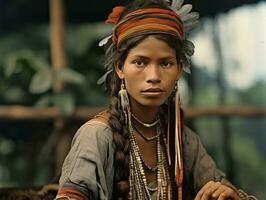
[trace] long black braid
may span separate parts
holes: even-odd
[[[130,134],[127,126],[125,120],[124,114],[121,109],[121,105],[118,93],[120,89],[121,81],[115,71],[115,66],[122,68],[125,60],[129,52],[129,50],[137,45],[147,37],[148,35],[143,34],[138,36],[133,37],[122,42],[118,48],[109,41],[109,44],[106,45],[106,52],[105,67],[108,69],[112,69],[112,72],[108,74],[106,79],[105,86],[110,97],[111,101],[108,111],[109,115],[109,126],[111,127],[113,134],[113,141],[115,149],[115,160],[114,165],[115,169],[114,188],[114,199],[127,199],[127,195],[129,191],[129,160],[130,142],[129,138]],[[162,7],[167,8],[167,5],[164,0],[137,0],[126,8],[122,16],[133,10],[142,8],[155,7]],[[180,43],[175,37],[169,35],[161,34],[155,34],[154,36],[158,39],[165,41],[167,44],[176,50],[177,59],[179,59],[180,51],[181,50]]]

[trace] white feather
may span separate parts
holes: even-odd
[[[179,10],[182,5],[184,1],[185,0],[172,0],[172,4],[171,7],[176,10]]]
[[[184,30],[186,33],[190,31],[191,29],[196,28],[194,27],[198,24],[199,20],[194,20],[196,21],[192,21],[184,24]]]
[[[183,22],[184,24],[184,22],[188,22],[195,21],[199,19],[199,13],[195,12],[192,12],[187,14],[181,18]]]
[[[104,46],[112,36],[111,34],[110,36],[108,36],[101,40],[98,45],[100,47]]]
[[[184,15],[188,14],[192,9],[192,5],[191,4],[188,4],[184,5],[179,9],[177,13],[181,16]]]
[[[98,79],[97,84],[100,85],[104,83],[106,81],[107,77],[113,70],[110,70],[108,71],[102,76]]]
[[[187,74],[191,74],[191,72],[190,68],[186,66],[187,67],[183,67],[183,69]]]

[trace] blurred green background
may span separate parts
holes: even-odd
[[[114,5],[120,4],[119,1],[92,2],[88,1],[63,1],[65,14],[65,47],[67,58],[67,66],[58,72],[52,68],[50,40],[51,21],[49,17],[49,1],[17,0],[0,0],[0,188],[40,186],[56,180],[59,171],[58,150],[59,143],[69,145],[69,141],[77,129],[87,119],[71,117],[77,107],[84,106],[91,108],[104,106],[108,104],[108,99],[102,87],[95,83],[104,72],[103,65],[103,49],[98,47],[98,42],[111,31],[111,27],[106,26],[103,22]],[[194,41],[196,48],[191,75],[184,75],[180,84],[184,109],[201,108],[217,108],[217,115],[192,116],[188,115],[187,124],[200,135],[203,143],[217,162],[218,166],[226,172],[230,180],[238,187],[256,196],[260,199],[266,199],[266,155],[266,112],[258,114],[254,111],[247,115],[241,115],[241,108],[251,107],[265,109],[266,105],[266,7],[266,1],[205,1],[189,1],[202,16],[201,24],[190,34],[190,39]],[[31,107],[58,107],[64,114],[64,126],[63,131],[66,135],[61,135],[62,129],[58,130],[54,118],[42,119],[16,118],[8,117],[12,110],[1,111],[16,105]],[[226,115],[218,115],[222,110],[235,105],[240,111]],[[64,83],[63,89],[58,92],[53,91],[53,82],[58,80]],[[69,146],[63,146],[66,152]],[[67,142],[62,143],[65,137]]]

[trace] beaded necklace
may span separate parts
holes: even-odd
[[[128,199],[133,200],[131,199],[142,200],[151,200],[151,194],[157,191],[157,195],[156,200],[170,200],[172,196],[171,185],[169,173],[166,159],[165,154],[165,149],[161,146],[163,145],[161,136],[157,138],[157,163],[158,161],[157,168],[157,187],[151,189],[148,185],[140,152],[136,139],[134,135],[133,128],[131,121],[131,115],[129,112],[128,117],[128,123],[130,135],[131,148],[130,151],[130,174],[129,178],[130,190]],[[161,132],[160,123],[156,127],[158,135]]]
[[[142,157],[141,155],[140,155],[143,166],[147,171],[155,173],[153,172],[156,172],[158,169],[158,164],[154,167],[148,165]]]
[[[141,131],[137,129],[137,127],[132,124],[132,128],[133,126],[134,130],[136,130],[136,131],[144,140],[149,141],[153,141],[155,139],[159,138],[160,134],[160,132],[158,132],[155,136],[149,137],[145,136]]]
[[[132,117],[138,122],[144,126],[149,128],[154,126],[158,124],[159,123],[159,119],[158,119],[155,121],[151,123],[145,123],[142,121],[137,117],[133,114],[131,112]]]

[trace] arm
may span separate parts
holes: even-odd
[[[227,184],[222,184],[221,182],[217,181],[210,181],[204,185],[197,194],[195,200],[207,200],[211,198],[212,199],[224,200],[229,199],[236,200],[240,200],[240,198],[238,195],[237,191],[229,186],[225,185]]]
[[[204,185],[197,194],[195,200],[206,200],[211,198],[213,199],[224,200],[228,199],[233,200],[257,200],[254,196],[246,194],[244,191],[236,189],[234,186],[230,185],[224,184],[218,181],[217,182],[211,181],[210,181]]]
[[[101,123],[93,122],[88,122],[80,128],[74,137],[71,148],[65,160],[62,168],[62,172],[59,183],[59,189],[57,198],[75,198],[79,200],[96,199],[110,199],[112,194],[113,174],[113,158],[112,135],[109,128]]]
[[[202,145],[198,136],[190,130],[191,129],[186,128],[184,138],[185,138],[183,142],[184,148],[184,156],[185,156],[184,160],[188,163],[187,167],[189,171],[192,175],[192,182],[196,196],[196,200],[213,198],[221,200],[225,199],[242,200],[246,200],[250,199],[251,200],[256,199],[252,196],[249,196],[245,193],[243,191],[239,190],[234,186],[225,178],[225,174],[218,169],[214,161],[206,151]]]

